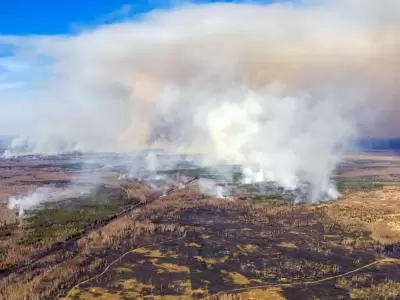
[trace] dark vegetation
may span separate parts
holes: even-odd
[[[0,254],[3,254],[3,258],[0,262],[0,277],[13,272],[13,271],[25,266],[26,261],[31,262],[38,259],[52,251],[53,248],[60,248],[65,241],[78,238],[84,234],[101,227],[117,217],[122,215],[141,202],[140,198],[127,194],[123,189],[103,186],[97,189],[90,194],[85,195],[72,199],[66,199],[59,202],[46,204],[43,208],[33,211],[28,211],[29,215],[24,219],[22,224],[3,226],[0,231],[0,238],[7,238],[7,242],[0,244]]]
[[[160,171],[157,173],[168,175],[176,174],[180,174],[189,177],[195,177],[199,178],[212,179],[229,183],[234,184],[239,184],[243,176],[241,169],[237,166],[224,166],[217,167],[194,167],[186,168],[171,170]]]
[[[269,206],[274,207],[289,205],[293,204],[294,199],[293,197],[289,195],[276,194],[272,194],[270,195],[262,195],[246,196],[242,196],[238,197],[239,202],[240,201],[247,202],[253,204],[260,204]]]
[[[139,202],[138,199],[130,199],[125,196],[120,189],[102,187],[97,189],[94,193],[74,199],[68,199],[61,202],[48,204],[45,208],[40,210],[31,212],[31,215],[25,220],[26,224],[24,233],[19,242],[20,244],[29,245],[33,245],[46,239],[62,236],[67,239],[85,231],[86,229],[101,223],[115,216],[122,210],[130,206]]]
[[[379,189],[381,189],[384,187],[384,183],[382,182],[380,178],[373,177],[369,177],[365,176],[367,177],[338,177],[337,180],[337,186],[340,192],[341,191],[368,191],[366,192],[371,191]]]

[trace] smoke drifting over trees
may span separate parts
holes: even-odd
[[[330,178],[345,149],[355,138],[366,135],[395,136],[399,103],[399,95],[400,3],[395,0],[365,1],[357,0],[307,1],[301,4],[281,3],[266,5],[254,4],[218,4],[186,5],[166,11],[154,11],[136,20],[122,22],[67,36],[0,37],[0,42],[15,46],[17,58],[41,61],[45,59],[51,73],[29,97],[21,113],[13,102],[5,100],[0,104],[1,115],[13,114],[14,119],[7,125],[23,127],[24,135],[14,141],[6,154],[11,155],[22,152],[51,153],[70,151],[129,151],[147,148],[161,148],[171,153],[207,153],[207,163],[228,163],[244,166],[247,182],[274,181],[288,189],[298,188],[302,181],[312,183],[311,200],[338,196]]]

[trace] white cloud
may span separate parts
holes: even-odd
[[[106,23],[118,21],[123,21],[130,17],[133,11],[133,6],[130,4],[124,4],[117,10],[109,14],[102,18],[101,19],[102,23]]]
[[[19,72],[26,71],[28,68],[28,66],[20,60],[13,57],[0,57],[0,70],[2,69],[6,72]]]
[[[0,57],[0,101],[6,96],[1,94],[1,91],[12,90],[23,87],[27,83],[23,82],[25,74],[29,71],[29,66],[22,61],[22,60],[12,56],[6,57]]]
[[[26,84],[23,82],[1,82],[0,80],[0,91],[2,91],[10,89],[18,88],[23,86]]]

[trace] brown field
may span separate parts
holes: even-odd
[[[339,169],[340,174],[344,176],[351,176],[355,177],[360,176],[378,176],[383,179],[396,181],[399,180],[400,168],[400,156],[396,156],[393,154],[376,153],[378,154],[370,154],[350,155],[346,157],[346,161]]]
[[[206,197],[198,193],[195,181],[183,188],[173,190],[161,197],[142,183],[125,181],[120,187],[115,186],[117,173],[109,172],[102,180],[103,188],[79,205],[73,202],[37,211],[30,218],[20,219],[5,206],[9,195],[24,194],[43,184],[62,184],[77,173],[61,161],[1,161],[0,183],[2,200],[0,242],[0,299],[245,299],[400,299],[400,186],[396,175],[400,170],[400,159],[374,155],[350,157],[339,171],[343,186],[342,199],[321,204],[309,204],[295,205],[276,201],[270,197],[237,197],[231,201]],[[102,205],[102,198],[110,201]],[[118,215],[125,208],[127,213]]]

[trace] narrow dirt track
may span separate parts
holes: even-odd
[[[40,253],[26,263],[8,269],[4,269],[0,271],[0,279],[9,276],[13,274],[20,274],[24,272],[34,263],[58,251],[63,250],[69,250],[75,247],[77,241],[81,238],[88,235],[92,232],[101,228],[105,226],[112,221],[116,220],[130,213],[136,209],[141,208],[153,202],[158,199],[170,194],[174,191],[179,189],[179,187],[173,187],[165,192],[163,195],[155,197],[147,201],[138,203],[133,205],[106,219],[96,224],[91,225],[85,228],[83,232],[73,236],[62,242],[56,244],[49,249]],[[198,177],[195,177],[183,183],[187,185],[194,181],[198,179]]]
[[[109,269],[112,266],[126,256],[131,253],[136,249],[144,247],[148,247],[160,245],[165,243],[178,241],[185,238],[186,236],[186,232],[184,232],[183,236],[178,238],[171,239],[164,241],[156,243],[150,244],[141,245],[134,248],[126,252],[109,264],[108,264],[102,272],[97,275],[94,276],[75,285],[71,288],[65,297],[62,297],[62,295],[58,295],[55,299],[65,299],[65,300],[70,296],[74,289],[75,289],[81,285],[89,282],[100,277],[106,273]]]
[[[341,274],[324,278],[317,280],[313,281],[309,281],[289,283],[276,284],[272,283],[254,286],[235,289],[221,291],[213,295],[208,296],[201,300],[206,300],[217,299],[217,297],[223,294],[228,293],[243,292],[255,289],[262,289],[272,287],[298,287],[312,285],[316,285],[324,282],[343,277],[356,273],[362,270],[383,262],[389,262],[393,260],[389,258],[384,258],[375,261],[366,265],[360,267],[351,271]]]

